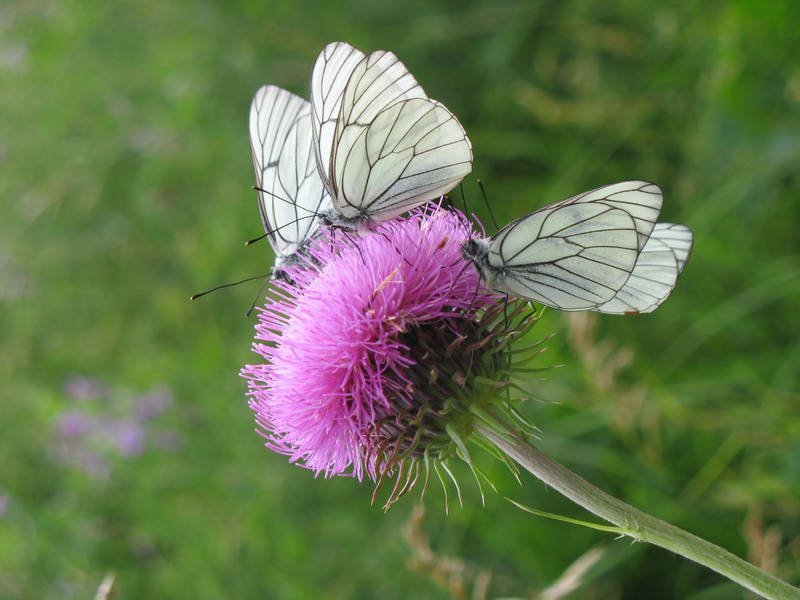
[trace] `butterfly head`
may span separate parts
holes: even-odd
[[[488,245],[482,240],[470,237],[462,244],[461,248],[462,256],[467,260],[473,262],[476,266],[481,267],[482,263],[485,262],[488,251]]]
[[[492,270],[489,264],[488,258],[489,248],[489,240],[471,237],[462,243],[461,250],[462,257],[466,260],[470,262],[475,266],[483,280],[488,282],[492,277]]]

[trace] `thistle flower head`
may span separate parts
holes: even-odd
[[[358,238],[336,230],[324,233],[309,245],[306,265],[286,265],[287,280],[274,283],[272,293],[259,315],[254,349],[266,362],[245,367],[242,372],[249,385],[250,404],[268,447],[289,456],[291,460],[326,476],[346,474],[381,481],[389,475],[398,476],[392,499],[415,484],[421,458],[442,459],[455,452],[464,455],[460,432],[466,437],[475,407],[496,397],[498,388],[507,383],[507,344],[525,327],[512,306],[510,318],[504,300],[481,286],[476,269],[462,257],[461,245],[475,233],[465,217],[451,209],[418,209],[409,216],[382,224]]]

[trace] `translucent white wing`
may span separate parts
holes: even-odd
[[[598,312],[613,314],[625,314],[648,313],[656,309],[667,297],[675,286],[678,274],[678,267],[674,254],[668,246],[658,239],[654,231],[638,258],[633,272],[627,282],[612,300],[596,308]]]
[[[311,97],[315,156],[320,174],[324,182],[328,188],[330,158],[333,150],[334,135],[341,108],[342,98],[345,87],[356,65],[366,57],[361,51],[343,42],[336,42],[327,45],[318,56],[313,67],[311,82]]]
[[[637,224],[629,212],[603,202],[603,200],[554,204],[513,222],[501,230],[490,242],[486,259],[493,287],[517,296],[528,298],[561,310],[570,311],[594,309],[610,301],[625,284],[633,271],[639,253]]]
[[[560,205],[593,202],[598,202],[627,212],[634,220],[638,234],[638,246],[639,250],[643,249],[655,225],[662,206],[663,197],[660,188],[656,185],[647,181],[633,180],[616,183],[601,187],[578,195],[558,203]]]
[[[373,52],[356,64],[346,85],[342,97],[338,127],[341,135],[341,128],[353,124],[368,125],[383,111],[399,101],[414,98],[427,98],[425,92],[399,59],[391,52],[380,50]]]
[[[675,287],[678,276],[685,265],[691,246],[692,233],[686,226],[663,223],[658,223],[654,228],[652,234],[638,258],[633,272],[627,282],[612,300],[596,309],[600,312],[614,314],[648,313],[653,311],[661,305]]]
[[[330,198],[324,188],[318,173],[313,152],[311,112],[309,103],[298,96],[274,86],[263,86],[256,94],[251,105],[250,118],[250,136],[258,193],[259,209],[266,232],[279,260],[293,255],[302,244],[313,236],[320,224],[317,214],[330,206]]]
[[[358,122],[345,126],[339,139],[332,167],[334,186],[339,192],[333,203],[340,214],[348,218],[366,214],[372,219],[382,221],[390,219],[430,199],[443,194],[450,190],[470,172],[472,160],[471,146],[460,123],[443,105],[429,99],[415,98],[398,102],[383,110],[366,127]]]
[[[655,227],[652,236],[657,236],[663,242],[668,245],[675,255],[679,272],[682,271],[690,255],[693,243],[693,234],[689,228],[681,224],[659,223]]]
[[[423,89],[392,52],[376,51],[366,56],[346,44],[340,42],[327,46],[317,59],[312,77],[312,104],[314,108],[315,140],[320,172],[338,214],[346,219],[364,217],[368,220],[385,221],[451,189],[471,170],[471,146],[460,123],[444,106],[427,98]]]

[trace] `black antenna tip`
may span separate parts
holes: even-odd
[[[253,244],[267,237],[271,234],[270,233],[266,233],[254,238],[249,240],[244,243],[245,247]]]

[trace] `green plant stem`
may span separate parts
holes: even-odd
[[[511,431],[502,434],[483,424],[477,424],[476,428],[481,435],[539,479],[574,502],[603,519],[616,525],[632,538],[654,544],[707,567],[763,597],[774,600],[800,599],[800,590],[769,574],[720,547],[639,510],[611,496],[572,472]]]

